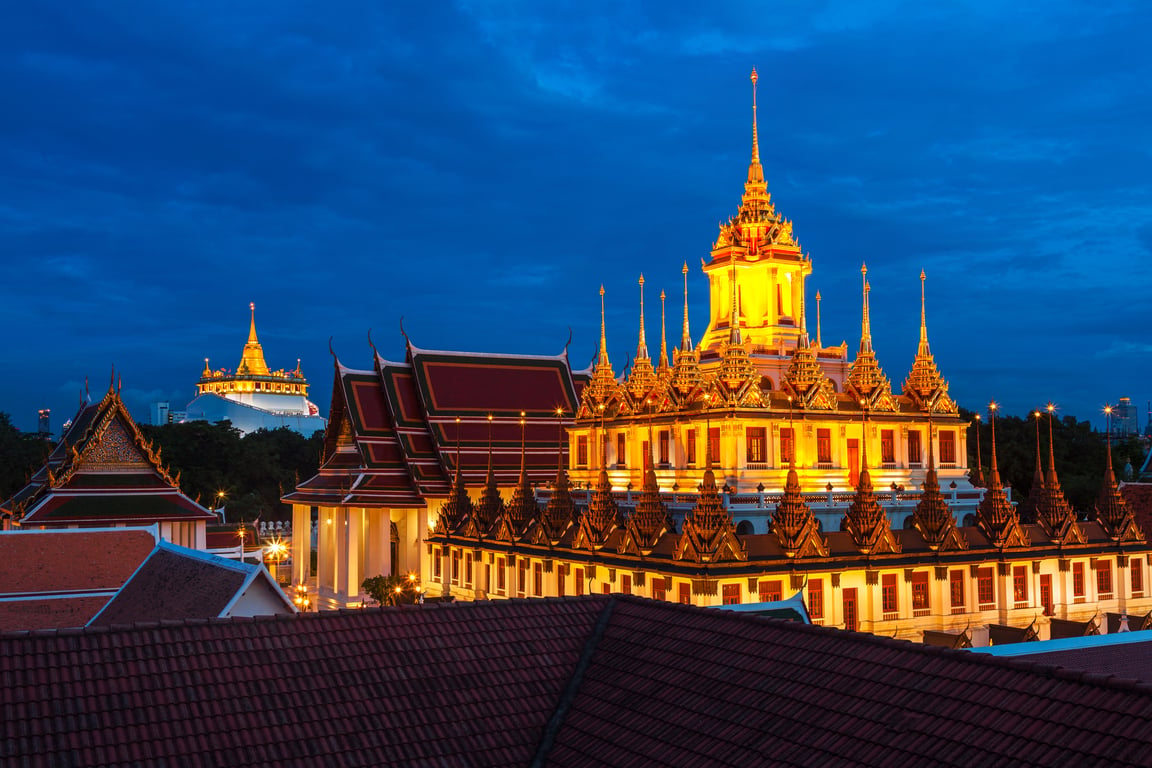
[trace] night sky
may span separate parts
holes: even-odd
[[[1152,370],[1149,297],[1152,293],[1152,7],[1144,3],[860,3],[446,3],[68,3],[6,3],[0,11],[0,259],[0,326],[4,334],[0,405],[23,430],[35,428],[37,408],[51,407],[54,431],[73,414],[86,376],[101,394],[114,364],[128,404],[143,422],[153,399],[187,404],[207,355],[215,368],[237,366],[253,300],[268,364],[292,369],[298,357],[326,414],[333,373],[328,338],[346,366],[370,368],[369,328],[382,355],[403,358],[400,316],[414,344],[425,348],[555,354],[571,332],[573,367],[588,366],[598,344],[599,285],[606,285],[610,355],[618,373],[636,349],[638,273],[646,274],[649,349],[659,349],[659,290],[670,293],[669,336],[679,339],[682,262],[689,263],[693,336],[698,340],[707,322],[706,281],[698,269],[724,220],[736,212],[750,153],[750,69],[758,68],[761,153],[774,201],[814,261],[808,299],[813,331],[815,290],[823,293],[823,341],[859,345],[861,261],[868,262],[875,352],[896,389],[911,367],[918,338],[920,269],[927,270],[929,340],[958,403],[976,409],[995,396],[1013,414],[1053,399],[1065,413],[1098,421],[1102,404],[1130,395],[1144,424]]]

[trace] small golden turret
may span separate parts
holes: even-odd
[[[265,361],[262,349],[257,336],[254,312],[254,301],[250,306],[251,315],[250,330],[248,340],[244,347],[241,361],[237,368],[237,374],[241,375],[262,376],[269,376],[271,372]]]

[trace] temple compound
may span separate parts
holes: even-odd
[[[161,539],[191,549],[205,549],[207,522],[217,520],[214,514],[183,494],[179,487],[179,474],[172,476],[161,463],[161,454],[143,437],[120,397],[120,387],[114,377],[105,396],[95,404],[85,395],[77,414],[44,465],[19,492],[0,507],[0,529],[43,529],[140,526],[158,524]]]
[[[566,428],[571,428],[582,377],[571,374],[566,351],[554,357],[430,351],[417,348],[406,338],[405,362],[386,361],[372,346],[373,364],[369,370],[348,369],[336,357],[332,402],[319,474],[301,483],[284,501],[293,505],[293,582],[313,587],[307,573],[311,557],[310,525],[316,520],[317,599],[312,602],[321,608],[361,605],[363,579],[379,575],[429,572],[431,546],[425,547],[429,521],[449,498],[452,488],[481,487],[481,508],[504,511],[503,495],[510,494],[522,511],[536,506],[533,485],[549,483],[556,477],[557,450]]]
[[[300,360],[294,370],[270,370],[265,360],[262,346],[258,339],[252,302],[249,336],[235,372],[223,369],[211,370],[208,357],[204,359],[204,367],[197,385],[197,397],[188,404],[184,420],[218,422],[227,420],[243,434],[263,429],[290,428],[308,437],[325,428],[325,421],[316,405],[307,399],[309,385],[300,368]]]
[[[901,391],[895,392],[872,350],[867,269],[863,273],[861,338],[853,360],[846,346],[823,346],[818,311],[815,341],[808,332],[804,286],[812,264],[768,194],[758,151],[753,72],[752,153],[740,209],[721,229],[704,269],[710,284],[711,320],[698,345],[690,336],[686,293],[681,343],[670,358],[663,330],[658,358],[649,357],[643,319],[642,277],[638,349],[626,376],[617,377],[608,358],[602,304],[600,351],[587,384],[580,388],[575,422],[553,451],[552,487],[533,493],[542,457],[539,425],[525,418],[517,490],[505,501],[490,470],[477,498],[475,473],[449,472],[450,451],[440,450],[438,495],[450,475],[452,484],[428,532],[422,573],[427,591],[470,599],[618,592],[699,605],[776,601],[800,593],[815,623],[958,646],[1094,632],[1104,612],[1152,616],[1147,585],[1150,549],[1119,492],[1109,462],[1096,508],[1081,522],[1064,499],[1051,456],[1035,514],[1025,524],[1004,491],[997,466],[994,425],[988,490],[967,480],[966,426],[930,351],[922,289],[919,343]],[[518,400],[509,400],[501,414],[501,444],[488,463],[507,471]],[[472,457],[481,437],[472,426],[462,438]],[[454,436],[450,430],[436,433],[437,445],[447,445]]]

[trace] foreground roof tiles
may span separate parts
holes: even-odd
[[[1151,744],[1152,686],[794,623],[617,595],[351,611],[265,620],[193,621],[0,637],[0,760],[29,765],[118,765],[132,763],[211,765],[544,765],[979,765],[1148,764]]]

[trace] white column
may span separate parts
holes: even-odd
[[[361,560],[363,527],[364,521],[364,510],[360,508],[347,508],[344,520],[345,524],[342,531],[337,532],[342,535],[339,551],[342,557],[343,565],[341,569],[343,576],[340,583],[340,591],[349,599],[354,599],[359,595],[362,578],[363,564]]]
[[[367,529],[365,552],[364,578],[370,578],[379,575],[387,575],[381,568],[381,554],[379,550],[379,532],[382,516],[386,516],[386,512],[378,508],[366,509]]]
[[[428,510],[424,508],[406,510],[406,523],[399,554],[402,567],[406,570],[411,570],[419,573],[422,581],[426,581],[431,578],[431,573],[422,567],[426,551],[425,542],[427,535]]]
[[[335,536],[337,512],[336,508],[328,507],[320,507],[319,512],[317,550],[318,548],[318,589],[336,592],[336,540]]]
[[[400,572],[391,561],[391,510],[387,509],[376,510],[378,514],[378,529],[377,534],[372,540],[370,547],[376,551],[377,572],[368,575],[384,574],[385,576]],[[402,547],[404,542],[400,541],[398,546]]]
[[[292,539],[292,559],[293,563],[292,576],[292,583],[297,584],[307,583],[309,577],[311,554],[311,520],[310,507],[300,504],[293,504],[292,509],[293,534]]]

